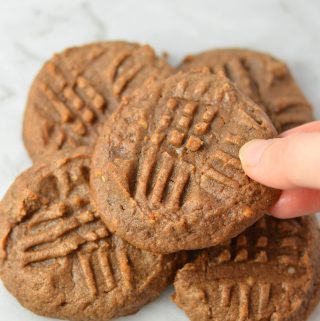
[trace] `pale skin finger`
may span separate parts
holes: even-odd
[[[277,175],[274,175],[273,169],[264,169],[263,177],[271,180],[275,180],[277,184],[287,183],[289,189],[283,191],[278,201],[270,211],[271,215],[281,218],[288,218],[300,216],[320,211],[320,190],[300,187],[296,187],[297,183],[295,180],[287,179],[288,174],[293,170],[297,171],[293,164],[296,162],[296,158],[293,154],[293,158],[289,160],[287,164],[284,164],[285,170]],[[299,133],[320,133],[320,121],[315,121],[287,131],[283,133],[278,137],[285,138],[295,135]],[[303,163],[308,167],[309,155],[311,153],[313,157],[318,157],[314,154],[320,153],[319,149],[317,150],[317,144],[312,148],[302,147],[304,156]],[[290,145],[285,148],[280,152],[277,151],[277,155],[280,155],[281,164],[286,162],[290,157],[286,157],[285,161],[283,156],[286,152],[287,148],[294,148],[295,143],[292,143],[293,139],[290,139]],[[320,169],[320,162],[313,170],[312,186],[318,186],[317,180]],[[275,168],[279,163],[275,158],[273,168]],[[281,145],[286,144],[287,141],[283,141]],[[280,145],[277,144],[277,148],[281,150]],[[299,145],[301,145],[301,141],[299,136]],[[270,171],[273,176],[269,177]],[[264,147],[259,146],[260,150]],[[301,173],[302,179],[304,173]],[[304,180],[308,180],[306,176]],[[297,149],[295,154],[297,156]],[[307,146],[311,146],[308,143]],[[240,156],[243,157],[242,153]],[[274,151],[275,146],[273,146]]]
[[[298,188],[296,189],[283,191],[278,201],[273,207],[270,211],[270,214],[276,217],[281,218],[288,218],[300,216],[320,211],[320,190],[309,189],[305,188]],[[314,121],[287,131],[281,134],[279,137],[286,137],[295,133],[308,132],[320,132],[320,121]]]
[[[286,137],[296,133],[300,133],[302,132],[306,133],[311,132],[319,132],[320,134],[320,121],[314,121],[309,123],[308,123],[292,129],[286,131],[280,134],[279,137]]]
[[[254,140],[244,145],[241,149],[239,155],[244,169],[247,175],[253,179],[263,184],[271,187],[286,190],[301,187],[316,189],[320,189],[320,132],[295,132],[285,137],[266,140]]]
[[[270,211],[270,214],[276,217],[281,218],[289,218],[301,216],[308,214],[313,213],[320,211],[320,190],[318,190],[299,188],[301,189],[297,189],[287,190],[283,191],[278,201],[272,208]]]

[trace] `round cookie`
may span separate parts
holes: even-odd
[[[186,265],[177,274],[174,284],[176,292],[172,299],[181,307],[192,321],[226,320],[230,321],[249,320],[253,321],[268,320],[302,321],[306,319],[319,301],[320,289],[320,278],[319,274],[320,262],[320,244],[318,224],[314,216],[288,220],[278,220],[270,217],[266,217],[229,242],[203,251],[195,261]]]
[[[312,108],[295,82],[288,68],[284,63],[273,57],[267,54],[248,50],[236,49],[222,49],[204,52],[197,55],[187,56],[179,68],[180,70],[187,71],[204,67],[207,67],[212,73],[225,76],[232,80],[243,92],[264,108],[280,133],[293,127],[298,126],[313,120]]]
[[[128,95],[137,87],[142,86],[147,79],[165,77],[172,73],[173,69],[166,63],[165,59],[158,58],[152,48],[146,45],[123,42],[101,42],[67,49],[61,53],[53,56],[42,68],[34,81],[30,91],[25,113],[23,134],[25,145],[32,159],[35,160],[45,152],[51,152],[66,148],[80,146],[93,146],[96,140],[101,125],[110,114],[114,111],[122,97]]]
[[[72,152],[60,151],[51,162],[36,165],[16,179],[1,203],[0,210],[0,276],[5,286],[20,302],[25,307],[40,315],[57,318],[83,321],[90,320],[101,321],[136,312],[145,304],[156,298],[172,280],[175,272],[184,259],[182,254],[164,255],[156,255],[136,248],[110,233],[98,217],[90,202],[88,181],[89,175],[90,156],[83,147]]]
[[[135,246],[158,253],[170,253],[185,249],[198,249],[215,245],[238,234],[259,219],[276,200],[279,193],[255,182],[248,178],[243,171],[238,156],[239,148],[246,142],[255,138],[270,138],[275,136],[276,132],[271,122],[262,109],[238,90],[225,77],[218,77],[205,73],[179,73],[161,82],[150,82],[148,87],[136,91],[132,96],[122,103],[101,133],[94,152],[90,182],[93,199],[102,219],[111,230]]]

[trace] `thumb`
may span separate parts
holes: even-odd
[[[289,189],[301,187],[320,189],[320,132],[298,132],[282,138],[278,138],[267,140],[254,140],[247,143],[240,149],[239,156],[244,170],[249,177],[263,184],[274,188],[285,189]]]

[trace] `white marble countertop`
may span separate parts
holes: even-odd
[[[54,53],[70,46],[100,40],[119,39],[149,43],[159,52],[166,51],[170,53],[170,61],[175,65],[184,55],[211,48],[228,46],[247,47],[269,52],[285,60],[290,66],[298,82],[315,108],[317,117],[320,118],[320,2],[316,0],[270,0],[266,1],[248,0],[239,1],[223,0],[163,0],[159,1],[141,0],[119,0],[115,1],[99,0],[24,0],[0,0],[0,183],[0,196],[2,196],[17,174],[28,167],[31,163],[22,144],[21,133],[22,116],[29,87],[34,77],[44,61]],[[170,289],[156,301],[144,308],[137,314],[120,320],[134,321],[153,320],[182,321],[188,319],[169,299]],[[22,321],[47,320],[33,314],[22,308],[8,292],[0,284],[0,320]],[[309,321],[320,320],[320,308],[318,308]]]

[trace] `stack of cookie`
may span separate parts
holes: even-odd
[[[24,126],[24,142],[35,165],[16,179],[0,204],[0,273],[3,283],[22,305],[40,315],[71,320],[105,321],[135,312],[158,296],[173,280],[176,292],[173,299],[192,320],[285,321],[305,320],[316,304],[320,295],[320,280],[317,272],[320,266],[319,231],[315,216],[281,221],[265,215],[278,198],[280,192],[261,185],[247,177],[242,169],[238,154],[241,146],[252,139],[276,137],[277,133],[312,120],[312,109],[295,83],[287,67],[281,62],[267,55],[245,50],[216,50],[189,57],[176,69],[168,65],[165,59],[157,57],[151,47],[123,42],[106,42],[68,49],[45,64],[33,83],[26,108]]]

